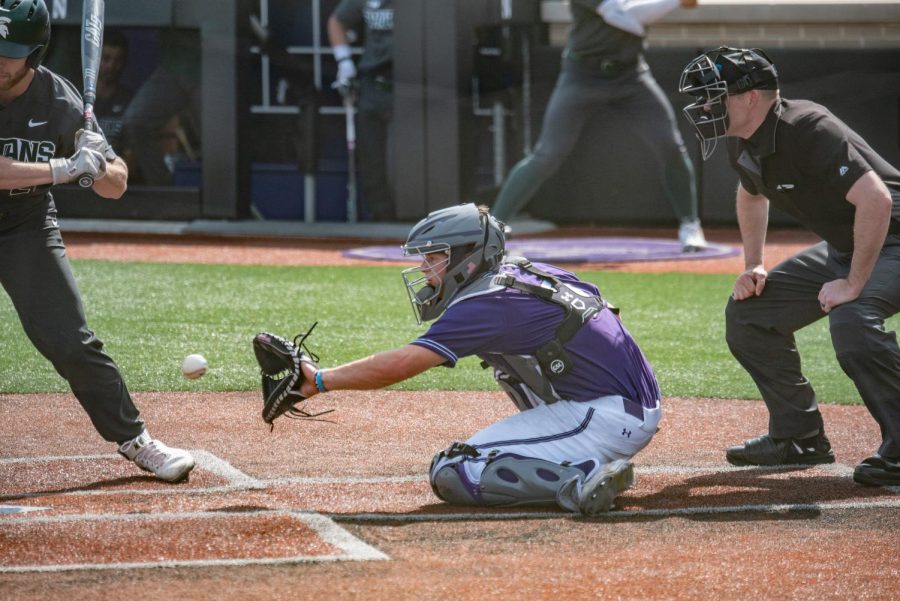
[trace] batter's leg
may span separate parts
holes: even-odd
[[[48,217],[44,229],[33,227],[15,235],[7,235],[0,239],[0,281],[10,297],[27,335],[38,351],[50,361],[61,376],[66,379],[100,435],[108,441],[119,443],[135,438],[144,431],[144,425],[115,363],[103,350],[103,344],[87,326],[78,288],[72,274],[61,235],[53,217]]]

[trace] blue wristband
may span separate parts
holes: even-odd
[[[315,374],[315,384],[319,392],[321,393],[328,392],[324,385],[322,379],[322,370],[317,370]]]

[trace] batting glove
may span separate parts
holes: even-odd
[[[357,75],[357,71],[351,55],[351,50],[349,46],[345,44],[341,44],[334,47],[333,51],[337,65],[337,76],[334,87],[343,93],[352,87],[352,83]]]
[[[68,158],[55,158],[50,160],[51,171],[54,185],[71,182],[84,174],[91,175],[95,181],[103,178],[106,174],[106,161],[103,155],[99,152],[90,148],[81,148]]]
[[[87,148],[94,150],[104,155],[107,161],[113,160],[117,156],[112,148],[102,133],[83,129],[79,129],[75,135],[75,142],[76,150]]]

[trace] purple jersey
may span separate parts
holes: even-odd
[[[505,288],[452,303],[427,332],[412,343],[429,349],[445,357],[447,366],[453,367],[460,357],[493,353],[533,356],[542,345],[554,338],[565,314],[559,305],[512,288]],[[563,399],[586,401],[609,395],[620,395],[649,407],[656,406],[660,393],[653,370],[638,346],[617,316],[609,309],[598,313],[564,345],[573,360],[574,367],[570,373],[552,379],[553,387]],[[593,284],[578,280],[574,274],[547,264],[534,263],[536,267],[567,283],[593,294],[600,294]],[[499,273],[509,274],[526,283],[540,285],[542,279],[511,264],[502,264]]]

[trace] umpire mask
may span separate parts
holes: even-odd
[[[482,273],[495,269],[502,260],[505,253],[505,225],[488,213],[487,209],[469,203],[434,211],[414,226],[402,248],[404,255],[417,257],[424,261],[421,265],[403,270],[401,274],[418,324],[435,319],[440,315],[457,292],[472,282]],[[443,268],[443,276],[436,277]]]
[[[726,100],[729,94],[736,95],[755,89],[778,89],[778,77],[774,64],[762,50],[721,47],[698,56],[686,66],[680,78],[679,91],[694,97],[696,101],[683,108],[683,112],[693,126],[700,142],[703,159],[707,159],[713,154],[719,139],[725,136],[729,125]]]

